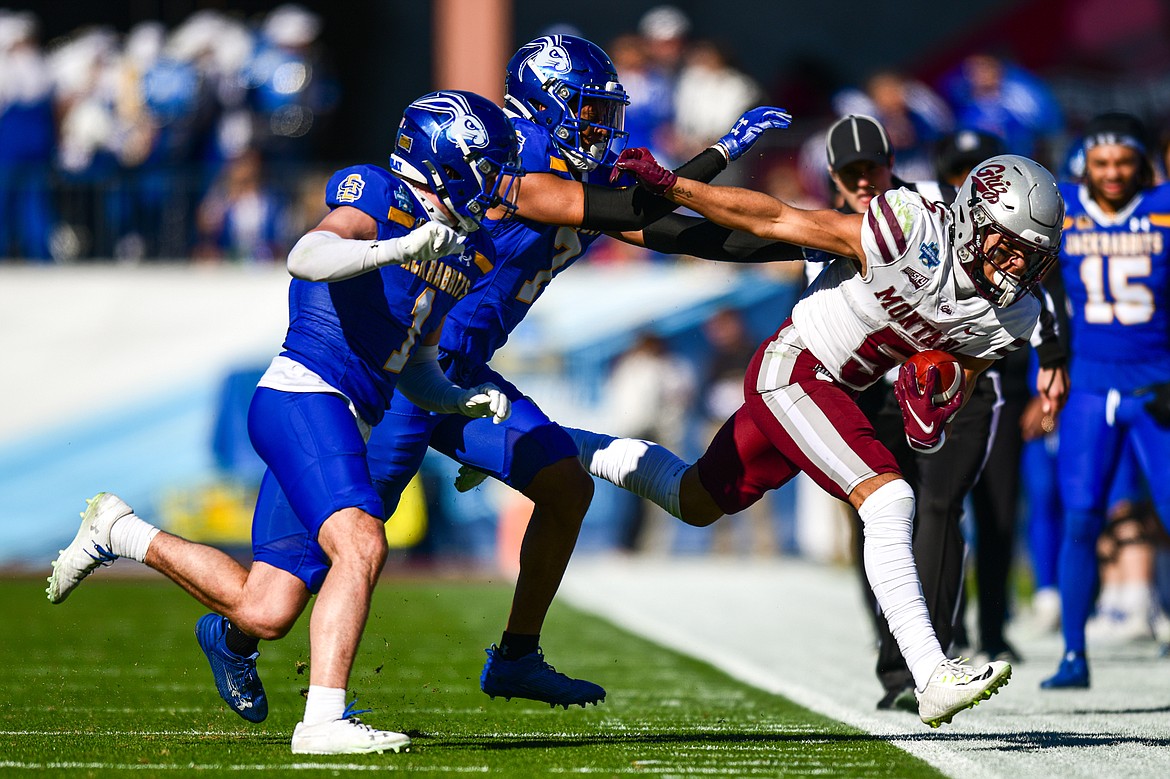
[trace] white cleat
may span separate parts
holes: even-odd
[[[352,717],[309,725],[301,722],[296,725],[291,744],[291,751],[295,754],[358,754],[408,751],[412,741],[407,735],[399,732],[377,730]]]
[[[81,514],[82,520],[80,528],[72,542],[63,550],[52,564],[53,572],[48,579],[49,585],[46,591],[51,603],[61,603],[82,580],[100,566],[110,564],[119,557],[111,551],[110,532],[113,524],[119,519],[132,513],[132,509],[114,494],[102,492],[87,501],[87,510]]]
[[[935,729],[944,723],[950,723],[956,713],[975,706],[981,701],[989,698],[1009,681],[1012,671],[1010,664],[1002,661],[992,661],[977,668],[966,663],[962,657],[955,660],[946,659],[938,664],[924,692],[916,692],[920,719]]]

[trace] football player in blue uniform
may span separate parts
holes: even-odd
[[[1089,687],[1085,629],[1098,579],[1096,545],[1105,524],[1108,494],[1124,445],[1128,442],[1148,482],[1155,507],[1164,524],[1170,517],[1170,482],[1156,472],[1170,455],[1170,185],[1153,186],[1153,169],[1148,159],[1144,126],[1132,115],[1108,112],[1091,120],[1084,131],[1084,183],[1061,185],[1067,208],[1060,264],[1071,313],[1071,389],[1061,422],[1058,477],[1063,505],[1064,529],[1059,561],[1059,580],[1065,653],[1055,674],[1040,684],[1045,689]]]
[[[599,702],[606,695],[601,686],[558,673],[545,661],[539,646],[540,629],[566,568],[593,493],[593,481],[578,462],[574,442],[532,400],[487,365],[552,279],[576,261],[603,232],[622,233],[624,240],[653,247],[682,243],[691,253],[716,259],[761,250],[760,243],[718,227],[672,222],[642,230],[677,207],[643,189],[612,180],[613,164],[624,145],[623,114],[628,101],[609,56],[593,43],[572,35],[540,36],[519,49],[506,66],[505,105],[520,141],[524,178],[518,182],[515,217],[494,211],[487,222],[499,256],[494,266],[451,311],[440,341],[440,363],[454,382],[495,383],[511,398],[512,415],[504,424],[468,425],[465,417],[427,413],[400,392],[369,442],[376,482],[381,483],[388,513],[420,464],[428,445],[473,469],[461,473],[460,489],[468,489],[488,474],[521,492],[536,504],[521,546],[519,575],[508,621],[499,645],[489,647],[480,688],[490,696],[527,698],[565,706]],[[747,150],[765,129],[786,127],[790,117],[780,109],[764,107],[749,110],[720,141],[681,168],[707,181]],[[680,239],[684,227],[693,231]]]
[[[411,743],[403,733],[373,729],[354,718],[345,701],[347,681],[369,610],[371,592],[387,556],[383,502],[370,480],[365,439],[382,418],[396,388],[429,409],[502,421],[509,415],[508,397],[488,382],[466,389],[447,380],[436,362],[438,332],[445,315],[495,263],[495,251],[486,230],[477,230],[487,211],[501,203],[515,179],[519,148],[509,120],[500,108],[478,94],[451,91],[428,94],[406,108],[395,142],[390,171],[367,164],[335,172],[327,186],[328,215],[290,251],[289,326],[283,348],[260,381],[249,410],[249,436],[266,465],[253,521],[253,565],[249,571],[218,550],[158,531],[110,492],[90,500],[78,535],[55,562],[48,591],[51,602],[61,602],[90,572],[122,555],[141,561],[168,576],[215,612],[199,619],[195,633],[211,665],[220,695],[244,718],[257,723],[267,716],[267,699],[256,672],[257,642],[285,635],[316,592],[310,627],[312,660],[305,714],[292,736],[293,753],[330,754],[399,751]]]

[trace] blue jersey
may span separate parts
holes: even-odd
[[[440,349],[450,377],[457,381],[488,362],[523,318],[550,281],[580,257],[600,234],[575,228],[543,224],[521,218],[511,218],[487,224],[499,258],[495,266],[475,283],[470,293],[450,312],[440,340]],[[526,119],[512,119],[521,147],[521,164],[526,173],[550,173],[566,179],[573,178],[565,159],[551,140],[547,130]],[[607,182],[608,170],[597,174],[598,183]]]
[[[1060,263],[1071,315],[1071,388],[1101,393],[1113,388],[1125,394],[1152,384],[1170,380],[1170,184],[1140,192],[1123,211],[1114,216],[1105,214],[1090,198],[1085,187],[1065,183],[1060,187],[1067,206]]]
[[[290,284],[290,322],[282,354],[302,364],[349,398],[364,421],[376,426],[390,403],[397,377],[418,343],[442,323],[445,315],[457,301],[466,296],[495,259],[490,237],[483,230],[470,234],[462,254],[452,255],[430,262],[385,267],[343,281],[313,282],[295,279]],[[344,169],[333,174],[327,186],[326,200],[331,209],[346,205],[363,211],[378,222],[377,239],[382,240],[402,236],[429,220],[425,210],[407,185],[381,168],[363,165]]]

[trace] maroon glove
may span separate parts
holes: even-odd
[[[634,148],[623,150],[616,162],[610,176],[610,182],[614,183],[619,176],[621,171],[627,171],[636,177],[641,185],[655,194],[661,195],[668,191],[676,182],[678,177],[675,173],[661,166],[655,159],[649,150],[645,148]]]
[[[961,390],[955,393],[954,397],[941,406],[935,405],[932,399],[937,392],[940,381],[939,369],[933,365],[926,369],[923,385],[920,389],[915,366],[909,363],[903,363],[893,389],[902,413],[907,441],[914,450],[925,453],[936,452],[943,442],[945,425],[949,423],[962,404],[964,396]]]

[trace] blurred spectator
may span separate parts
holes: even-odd
[[[659,5],[648,10],[639,20],[638,31],[645,41],[651,66],[670,76],[675,76],[682,65],[687,45],[687,37],[691,29],[691,21],[682,10],[672,5]]]
[[[1003,138],[1009,153],[1020,154],[1049,164],[1052,149],[1048,148],[1063,129],[1062,112],[1051,90],[1039,79],[1025,70],[990,54],[981,53],[968,56],[954,72],[943,78],[943,93],[954,111],[957,128],[982,130]]]
[[[617,435],[656,441],[677,450],[683,446],[687,419],[693,408],[696,392],[695,372],[687,360],[672,353],[664,339],[655,334],[644,331],[627,351],[618,357],[606,384],[604,395],[610,405],[610,428]],[[621,548],[627,551],[660,551],[666,546],[658,531],[665,532],[674,525],[675,520],[647,501],[635,497],[632,510],[620,539]]]
[[[251,92],[251,102],[258,115],[258,131],[257,144],[268,161],[276,166],[299,170],[310,150],[305,140],[308,133],[337,105],[338,89],[316,44],[320,33],[321,20],[318,15],[295,3],[278,6],[266,17],[261,27],[257,50],[247,69],[247,82]]]
[[[0,12],[0,257],[18,256],[37,261],[47,261],[51,258],[50,241],[54,220],[50,197],[49,181],[55,142],[55,128],[52,109],[52,87],[50,74],[37,40],[37,21],[33,14]]]
[[[672,5],[660,5],[652,8],[642,15],[638,24],[636,44],[639,48],[640,67],[645,79],[644,105],[636,106],[644,97],[630,90],[623,67],[615,61],[620,79],[627,88],[632,104],[625,115],[628,126],[632,110],[639,136],[631,134],[629,146],[647,145],[671,167],[681,164],[687,158],[678,151],[673,125],[678,104],[675,90],[687,47],[687,37],[692,24],[684,12]],[[637,140],[646,129],[650,130],[650,144],[641,144]],[[622,56],[626,59],[632,58],[627,50]],[[639,122],[649,127],[638,127]]]
[[[876,117],[886,129],[894,155],[894,174],[907,181],[921,181],[935,179],[930,152],[936,141],[954,127],[954,119],[945,101],[926,85],[897,71],[883,70],[870,77],[864,90],[852,89],[843,90],[834,97],[833,105],[839,115],[868,115]]]
[[[702,326],[710,352],[702,373],[699,404],[704,423],[701,437],[704,442],[711,440],[722,425],[743,403],[745,371],[755,352],[757,343],[748,332],[742,315],[736,309],[723,309],[713,314]],[[772,501],[761,500],[742,513],[728,517],[711,528],[711,544],[716,553],[735,553],[740,547],[748,550],[752,555],[767,556],[775,554],[779,546],[773,520]]]
[[[608,50],[620,80],[630,99],[630,103],[625,112],[625,129],[629,135],[626,147],[647,147],[657,156],[662,155],[671,160],[672,128],[674,113],[673,81],[664,73],[652,67],[642,38],[634,33],[617,37],[610,45]]]
[[[257,150],[249,150],[229,163],[200,205],[197,222],[200,238],[195,254],[202,259],[225,259],[246,263],[270,263],[287,254],[286,223],[279,199],[263,182],[261,158]]]
[[[694,43],[687,52],[684,65],[679,74],[674,93],[675,117],[674,123],[676,156],[683,160],[689,159],[719,139],[744,111],[760,103],[763,96],[756,82],[735,66],[727,52],[713,41],[701,40]],[[743,165],[737,163],[719,181],[725,185],[743,185],[745,178]]]
[[[970,171],[983,160],[1007,152],[1002,139],[990,133],[968,129],[951,133],[941,138],[935,146],[933,155],[935,175],[938,181],[956,187],[960,186]]]

